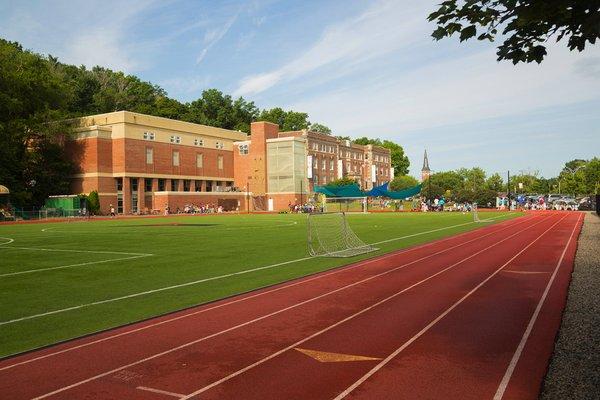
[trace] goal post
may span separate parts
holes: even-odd
[[[366,253],[377,250],[377,248],[365,243],[356,235],[347,222],[346,214],[342,212],[340,213],[318,213],[308,214],[307,225],[307,241],[309,254],[314,257],[318,256],[333,257],[350,257]]]
[[[475,223],[480,222],[481,222],[479,217],[478,214],[478,210],[477,203],[473,203],[471,207],[472,210],[473,220]]]
[[[323,202],[323,211],[331,213],[348,213],[352,212],[363,213],[367,213],[367,197],[324,197]]]

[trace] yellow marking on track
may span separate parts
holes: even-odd
[[[345,354],[336,353],[311,350],[299,348],[294,349],[318,361],[323,363],[332,362],[347,362],[364,361],[368,361],[381,360],[381,358],[370,357],[364,356]]]

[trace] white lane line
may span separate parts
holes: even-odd
[[[166,355],[220,335],[241,328],[270,317],[311,302],[372,279],[378,276],[373,276],[362,280],[306,300],[276,311],[209,335],[150,356],[108,371],[91,377],[37,397],[31,400],[42,399],[109,375],[114,373],[148,361]],[[435,256],[446,250],[442,250],[406,264],[394,268],[395,271],[406,266],[406,265],[416,263],[428,258]],[[494,246],[522,232],[517,232],[494,244]],[[379,276],[392,272],[394,270],[390,270],[379,274]],[[430,279],[444,271],[440,271],[426,279]],[[513,224],[505,227],[501,230],[512,228]],[[531,226],[534,226],[546,220],[544,217],[541,221]],[[453,248],[464,245],[464,242],[453,247]],[[472,241],[482,238],[483,236],[479,236]],[[495,231],[486,236],[497,233],[497,231]],[[468,257],[473,257],[475,254]],[[369,260],[372,262],[376,260]]]
[[[337,396],[336,396],[334,400],[339,400],[344,398],[393,359],[400,353],[425,333],[469,297],[500,272],[508,265],[534,244],[548,232],[552,229],[567,216],[564,216],[512,257],[505,263],[470,291],[442,313],[427,325],[420,331],[369,371],[353,384]]]
[[[524,274],[548,274],[551,272],[547,271],[523,271],[509,270],[505,270],[504,273]]]
[[[567,251],[579,224],[582,214],[580,214],[577,220],[566,245],[558,261],[550,279],[542,295],[522,337],[520,342],[515,351],[507,369],[495,394],[493,400],[501,400],[504,394],[524,348],[527,341],[536,322],[542,307],[546,299],[550,289],[553,283]]]
[[[329,326],[274,353],[229,375],[189,394],[185,396],[182,400],[186,400],[191,398],[225,382],[288,351],[293,349],[314,338],[333,329],[334,328],[371,310],[386,302],[393,299],[415,287],[420,285],[478,255],[508,240],[517,235],[523,234],[521,232],[516,232],[506,237],[483,249],[472,254],[449,266],[431,275],[426,278],[411,285],[341,320]],[[530,228],[543,222],[547,219],[543,219],[537,223],[530,226]]]
[[[117,297],[78,305],[37,314],[26,316],[4,321],[0,321],[0,326],[56,314],[108,303],[123,300],[142,296],[159,292],[171,290],[194,285],[202,283],[250,273],[308,260],[314,257],[304,257],[297,259],[254,268],[202,279],[184,283],[150,290]],[[413,237],[469,224],[473,224],[473,222],[469,222],[456,225],[413,234],[378,242],[370,243],[376,244]],[[380,257],[377,261],[396,255],[395,254]],[[453,236],[448,239],[457,237]],[[365,263],[373,262],[372,260]]]
[[[146,391],[147,391],[159,394],[162,394],[174,397],[181,398],[185,397],[185,395],[177,393],[152,388],[143,386],[139,386],[135,389]]]
[[[145,255],[137,255],[133,256],[110,259],[80,263],[60,266],[51,267],[34,269],[14,272],[8,273],[0,274],[0,277],[7,277],[33,273],[52,270],[64,269],[82,266],[87,266],[100,264],[119,261],[130,260],[146,257],[152,256],[152,254]]]
[[[327,272],[289,284],[251,295],[207,308],[199,310],[165,320],[157,322],[110,336],[64,349],[6,366],[0,368],[1,371],[40,360],[50,357],[93,345],[154,327],[197,315],[220,308],[248,300],[307,283],[318,279],[366,265],[370,263],[391,257],[396,256],[426,247],[473,233],[473,231],[468,231],[460,234],[448,237],[434,242],[430,242],[406,249],[400,250],[373,260],[366,260],[351,266]],[[485,235],[479,236],[475,239],[488,236],[509,228],[532,219],[533,217],[520,220],[508,220],[504,222],[512,222],[513,224],[497,230]],[[470,241],[460,243],[461,246]],[[503,226],[500,224],[495,226],[498,227]]]

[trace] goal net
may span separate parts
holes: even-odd
[[[472,206],[473,221],[477,223],[477,222],[481,222],[481,221],[478,215],[478,208],[476,203],[473,203]]]
[[[339,212],[339,213],[358,212],[367,213],[367,197],[325,197],[323,206],[324,212],[334,213]]]
[[[349,257],[377,250],[378,249],[363,242],[353,231],[348,224],[345,213],[321,213],[309,214],[307,223],[308,229],[308,248],[310,256],[343,257]]]

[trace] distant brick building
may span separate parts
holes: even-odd
[[[266,122],[252,123],[250,137],[245,133],[124,111],[83,117],[73,140],[67,142],[67,152],[80,168],[71,183],[72,193],[88,193],[93,190],[99,191],[101,211],[107,213],[111,205],[121,214],[163,212],[168,205],[172,212],[189,204],[208,204],[221,205],[227,210],[284,210],[288,205],[307,201],[315,185],[324,185],[343,176],[355,178],[362,188],[368,189],[393,179],[389,150],[376,146],[362,146],[327,135],[311,131],[279,132],[277,125]]]

